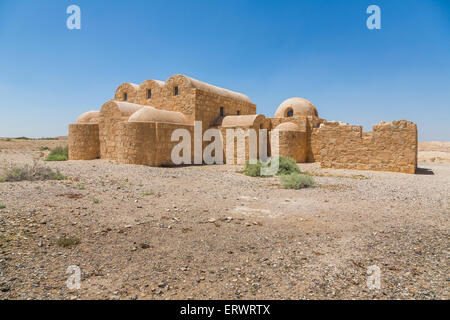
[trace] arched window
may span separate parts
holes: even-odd
[[[293,110],[294,109],[290,108],[287,110],[286,117],[293,117]]]
[[[178,96],[179,91],[178,86],[175,86],[174,89],[174,95],[177,96]]]
[[[152,95],[152,93],[151,89],[148,89],[147,94],[147,98],[150,99],[151,99]]]
[[[124,93],[123,96],[123,100],[126,101],[127,101],[127,97],[128,97],[127,93]]]

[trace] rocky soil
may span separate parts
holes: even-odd
[[[239,173],[240,166],[213,166],[173,168],[155,168],[118,164],[112,161],[94,160],[45,163],[51,167],[68,177],[63,181],[0,182],[0,299],[449,299],[450,276],[449,263],[450,161],[421,161],[419,174],[320,169],[319,164],[301,164],[300,168],[315,175],[317,186],[311,189],[285,190],[280,187],[278,178],[252,178]],[[1,140],[0,145],[0,168],[42,160],[48,151],[40,151],[41,146],[65,145],[66,141],[37,141]],[[67,268],[74,265],[82,269],[80,290],[66,288]],[[368,268],[375,265],[381,270],[381,289],[371,289],[367,286]],[[444,152],[448,157],[449,152],[430,149],[424,152]]]

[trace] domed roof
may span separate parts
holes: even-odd
[[[288,112],[292,109],[292,116],[318,116],[317,110],[313,104],[309,101],[303,98],[296,97],[285,100],[283,103],[280,104],[275,113],[275,118],[283,118],[288,116]]]
[[[248,127],[253,126],[256,124],[255,123],[264,121],[265,118],[264,115],[257,114],[255,115],[232,115],[224,117],[221,124],[222,127]]]
[[[195,88],[199,90],[208,92],[225,97],[237,100],[240,100],[248,103],[252,103],[249,97],[244,94],[233,91],[212,85],[198,80],[184,75],[177,74],[169,78],[166,82],[169,86],[172,82],[172,84],[181,85],[185,85],[186,87]]]
[[[299,131],[299,129],[298,125],[292,122],[286,122],[279,124],[275,129],[275,130],[284,131]]]
[[[183,124],[187,122],[183,114],[179,112],[160,110],[150,106],[146,106],[141,108],[130,116],[127,122],[157,122],[174,123]]]
[[[91,111],[84,113],[78,117],[77,121],[75,122],[78,124],[98,124],[99,122],[100,112],[98,111]]]

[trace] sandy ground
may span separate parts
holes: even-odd
[[[280,188],[278,178],[252,178],[239,173],[239,166],[214,166],[171,168],[154,168],[120,164],[101,160],[81,162],[73,161],[45,164],[67,176],[67,181],[0,182],[0,247],[0,299],[331,299],[449,299],[449,284],[450,143],[420,143],[420,174],[413,175],[396,173],[321,169],[318,164],[300,164],[301,169],[316,174],[317,187],[303,190],[287,190]],[[0,141],[0,167],[41,160],[45,153],[38,150],[40,146],[65,145],[65,141]],[[80,290],[66,288],[67,268],[73,265],[79,266],[82,273]],[[367,283],[369,266],[377,266],[381,273],[381,289],[369,289]],[[57,240],[63,236],[77,238],[81,243],[69,248],[57,246]]]

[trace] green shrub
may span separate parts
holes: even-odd
[[[295,160],[294,159],[282,156],[277,157],[277,158],[279,162],[279,168],[277,174],[278,175],[288,175],[294,173],[301,173],[301,172]]]
[[[64,147],[64,148],[59,146],[51,150],[50,154],[48,156],[45,160],[46,161],[64,161],[68,160],[68,146]]]
[[[4,209],[7,207],[5,205],[1,204],[0,207],[0,209]]]
[[[300,189],[304,188],[313,187],[315,183],[314,178],[310,176],[302,174],[296,173],[290,173],[292,174],[285,175],[281,175],[280,177],[280,181],[282,186],[287,189]]]
[[[263,165],[259,159],[256,163],[257,164],[251,164],[251,163],[247,161],[245,166],[244,173],[245,175],[253,177],[260,177],[261,175],[261,169],[263,166]]]
[[[63,180],[67,178],[58,171],[54,171],[50,168],[41,165],[36,162],[31,165],[25,165],[21,167],[12,167],[6,170],[5,171],[4,176],[0,177],[0,182],[32,181],[55,180]]]
[[[294,159],[288,158],[283,156],[279,156],[274,159],[279,161],[279,168],[276,175],[285,175],[295,173],[301,173],[299,168]],[[266,168],[272,165],[270,161],[265,164],[258,160],[256,164],[250,164],[248,161],[245,166],[244,173],[245,175],[254,177],[258,177],[262,176],[261,172],[261,168]]]
[[[45,146],[41,146],[39,149],[40,151],[44,151],[49,150],[49,147]]]

